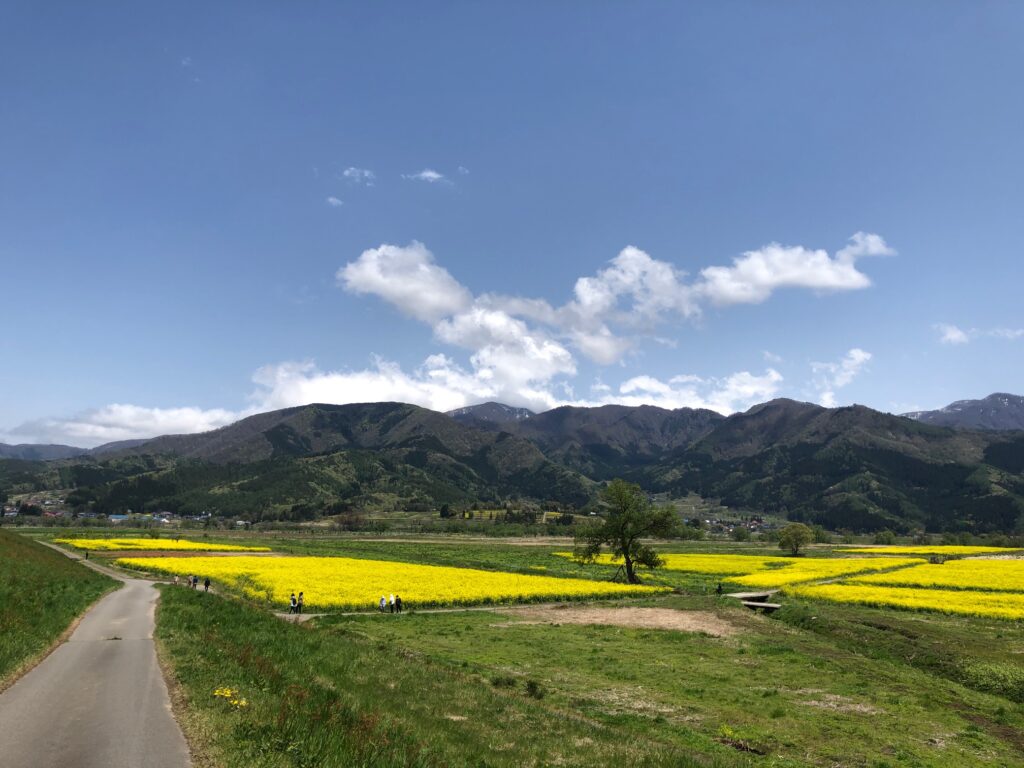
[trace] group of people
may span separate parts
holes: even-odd
[[[297,597],[294,592],[291,594],[289,602],[289,614],[302,614],[304,606],[304,593],[300,591]]]
[[[197,589],[199,584],[199,575],[194,575],[187,576],[185,584],[192,589]],[[203,582],[205,592],[208,592],[211,585],[211,580],[207,577]],[[174,581],[175,586],[179,584],[179,576],[175,574]]]
[[[401,613],[403,609],[403,605],[401,597],[391,593],[390,599],[382,595],[379,601],[378,606],[381,613],[388,612],[390,609],[390,613]]]

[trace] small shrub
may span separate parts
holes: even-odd
[[[491,678],[492,685],[497,688],[510,688],[515,687],[517,680],[511,676],[496,676]]]
[[[1015,702],[1024,703],[1024,666],[1001,662],[976,662],[965,664],[961,669],[961,677],[963,682],[970,687],[987,692],[1002,696]]]
[[[525,689],[527,695],[535,699],[541,699],[544,697],[545,693],[539,683],[534,680],[526,680]]]
[[[873,543],[877,545],[891,545],[895,543],[895,535],[892,531],[885,529],[876,533],[873,538]]]

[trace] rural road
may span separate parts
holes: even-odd
[[[121,578],[125,586],[101,599],[85,616],[69,639],[0,696],[0,764],[6,768],[186,768],[191,765],[187,745],[172,714],[167,688],[158,665],[153,641],[154,617],[158,593],[151,581]],[[44,606],[27,606],[27,610],[40,610]]]

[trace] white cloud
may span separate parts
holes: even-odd
[[[191,433],[211,430],[235,421],[238,417],[237,412],[221,409],[204,409],[193,407],[167,408],[152,408],[126,404],[112,404],[101,408],[85,411],[68,418],[33,420],[13,429],[10,434],[11,438],[34,442],[54,442],[71,444],[77,447],[93,447],[104,443],[123,440],[145,438],[166,434]]]
[[[870,278],[855,267],[857,259],[864,256],[891,255],[895,253],[880,236],[858,232],[850,240],[850,244],[842,249],[832,259],[825,250],[812,250],[799,246],[784,246],[774,243],[734,259],[731,267],[714,266],[701,270],[701,279],[695,287],[696,291],[718,305],[764,302],[777,289],[795,287],[831,292],[862,289],[871,285]]]
[[[1024,329],[999,328],[995,328],[988,331],[987,335],[997,338],[1008,340],[1015,340],[1024,337]]]
[[[403,174],[402,177],[409,180],[418,180],[433,184],[434,183],[445,181],[446,177],[442,174],[429,168],[427,168],[417,173],[411,174]]]
[[[442,267],[422,244],[416,242],[404,248],[386,244],[363,253],[359,259],[339,269],[338,278],[350,292],[375,294],[399,307],[402,311],[432,325],[456,322],[454,315],[476,308],[500,312],[523,321],[517,328],[532,333],[543,327],[548,338],[559,340],[602,366],[620,362],[642,337],[671,345],[674,341],[652,333],[659,325],[699,317],[703,300],[724,304],[765,300],[778,286],[801,286],[819,289],[850,289],[870,285],[868,278],[856,270],[854,262],[861,256],[893,253],[880,236],[858,232],[834,258],[822,251],[772,245],[737,258],[732,267],[710,267],[703,270],[697,283],[687,283],[685,273],[670,263],[655,259],[634,245],[625,248],[596,274],[577,278],[570,300],[558,307],[543,299],[487,293],[475,297]]]
[[[326,203],[330,206],[335,208],[344,206],[344,202],[340,199],[334,196],[328,196],[326,199]]]
[[[351,294],[376,296],[432,328],[436,341],[470,353],[463,365],[442,354],[433,354],[413,371],[381,358],[364,370],[321,371],[313,362],[286,362],[261,368],[255,375],[250,407],[240,411],[191,408],[156,409],[116,404],[69,419],[29,423],[17,429],[20,434],[83,444],[173,432],[195,432],[219,426],[253,412],[320,401],[336,403],[400,400],[444,411],[492,399],[540,411],[561,405],[652,404],[670,408],[704,407],[728,414],[777,395],[784,378],[771,366],[759,375],[744,370],[713,379],[684,374],[664,380],[647,375],[631,376],[616,389],[598,380],[590,390],[590,399],[575,399],[572,379],[578,371],[574,350],[603,366],[620,363],[641,338],[675,343],[653,333],[658,326],[700,316],[702,302],[760,301],[780,286],[846,289],[870,284],[853,264],[861,256],[891,252],[879,236],[859,234],[832,259],[822,251],[771,245],[735,260],[732,267],[708,267],[693,284],[680,269],[629,245],[596,274],[578,278],[566,303],[556,306],[543,299],[487,293],[475,295],[451,275],[422,243],[414,241],[405,246],[386,244],[367,250],[337,271],[338,284]],[[848,384],[872,357],[865,351],[853,348],[839,363],[813,363],[815,385],[824,404],[834,404],[836,390]],[[763,353],[769,365],[780,360],[771,352]],[[1017,332],[1005,328],[1007,339]]]
[[[868,352],[858,348],[852,348],[839,362],[827,363],[815,362],[811,364],[814,380],[814,386],[819,392],[819,403],[828,408],[836,407],[837,402],[835,391],[848,385],[864,368],[873,356]]]
[[[342,172],[342,176],[346,179],[355,184],[364,184],[367,186],[373,186],[376,178],[375,174],[372,170],[353,167],[348,167]]]
[[[694,375],[679,375],[665,381],[646,375],[634,377],[621,384],[617,393],[603,392],[595,404],[650,405],[672,409],[685,407],[709,409],[727,415],[773,398],[778,392],[783,380],[782,375],[770,367],[760,376],[746,371],[738,372],[722,378],[705,379]]]
[[[460,175],[467,175],[470,173],[469,169],[464,166],[459,165],[461,166],[458,166],[457,170]]]
[[[1001,327],[986,329],[973,328],[969,329],[962,329],[955,325],[940,322],[933,327],[939,332],[939,339],[940,343],[952,345],[963,345],[979,338],[993,338],[1010,341],[1014,341],[1024,337],[1024,329],[1020,329]]]
[[[783,358],[780,356],[765,349],[762,353],[763,359],[767,362],[774,364],[780,364],[783,362]]]
[[[955,345],[966,344],[970,339],[968,333],[956,326],[951,324],[938,324],[934,327],[940,332],[940,342],[946,344]]]
[[[685,407],[710,409],[725,414],[745,409],[776,396],[783,380],[781,374],[770,368],[760,375],[742,371],[720,378],[703,378],[692,375],[675,376],[666,381],[644,375],[630,378],[615,389],[597,380],[591,387],[592,398],[574,399],[571,387],[562,382],[553,387],[545,385],[544,375],[520,374],[521,379],[496,377],[491,369],[475,360],[473,370],[465,370],[445,355],[433,355],[414,371],[406,371],[396,363],[377,359],[370,369],[350,372],[323,372],[312,363],[285,363],[260,369],[254,378],[260,389],[252,396],[258,411],[281,408],[314,402],[343,403],[395,400],[443,411],[492,400],[540,411],[564,405],[595,406],[610,404],[635,405],[648,404],[671,409]]]
[[[414,241],[407,246],[382,245],[378,248],[365,250],[359,258],[338,270],[337,279],[349,292],[376,295],[394,305],[401,311],[424,322],[433,323],[467,308],[472,302],[472,295],[444,269],[436,264],[432,253],[421,243]]]

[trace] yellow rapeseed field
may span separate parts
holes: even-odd
[[[991,560],[981,559],[950,560],[942,564],[924,564],[888,573],[867,575],[851,579],[851,583],[897,586],[937,587],[951,589],[983,590],[1013,592],[1024,592],[1024,559]]]
[[[376,606],[381,596],[399,595],[407,606],[446,605],[572,599],[656,594],[668,588],[449,567],[336,557],[200,557],[189,558],[160,557],[117,559],[119,565],[165,574],[196,574],[242,592],[249,597],[285,605],[291,593],[304,592],[306,608],[312,611],[330,609],[358,609]]]
[[[747,586],[761,588],[774,588],[792,584],[840,577],[853,574],[918,564],[926,562],[916,558],[848,558],[826,559],[822,558],[786,559],[789,564],[783,567],[728,579],[730,581]]]
[[[1024,594],[1000,592],[975,592],[919,588],[915,589],[864,585],[826,584],[787,587],[784,591],[791,596],[825,600],[841,603],[853,603],[886,607],[936,611],[947,613],[1020,620],[1024,618]]]
[[[78,549],[92,551],[145,551],[149,550],[164,551],[204,551],[233,552],[268,552],[271,548],[260,546],[245,546],[160,538],[109,538],[95,539],[73,538],[57,538],[55,542],[72,546]]]
[[[908,555],[945,555],[952,556],[1003,553],[1003,554],[1012,553],[1020,550],[997,547],[979,546],[937,545],[913,545],[909,546],[884,546],[848,548],[836,550],[837,552],[863,554]]]
[[[736,555],[730,554],[661,554],[664,569],[695,573],[725,575],[753,573],[792,562],[789,558],[781,557]],[[600,554],[594,562],[601,564],[614,565],[621,564],[622,560],[614,560],[610,554]],[[557,552],[556,555],[571,558],[574,554],[570,552]]]

